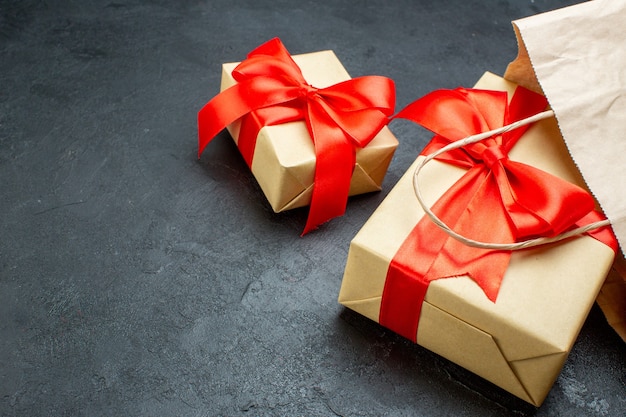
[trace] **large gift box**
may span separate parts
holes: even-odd
[[[343,214],[348,196],[380,190],[383,179],[398,143],[386,125],[395,105],[394,83],[385,77],[369,76],[352,79],[334,53],[330,50],[290,56],[277,38],[251,52],[245,61],[223,64],[221,93],[199,112],[200,153],[217,132],[226,126],[275,212],[311,205],[305,233],[333,217]]]
[[[424,211],[418,203],[414,186],[414,170],[424,158],[422,154],[392,190],[351,242],[339,298],[341,304],[393,330],[424,347],[460,365],[530,403],[538,406],[542,403],[558,375],[613,262],[616,248],[612,234],[605,228],[594,236],[586,234],[559,242],[512,252],[482,249],[474,253],[465,249],[463,243],[455,242],[447,251],[429,244],[430,235],[411,242],[409,238],[424,217]],[[562,180],[583,186],[582,177],[571,160],[554,117],[533,123],[508,151],[508,159],[532,166],[529,183],[512,173],[511,183],[520,182],[531,200],[550,199],[553,191],[560,192]],[[424,201],[430,206],[437,205],[443,195],[469,172],[466,168],[438,160],[431,160],[421,171],[417,180]],[[492,207],[479,201],[467,211],[463,227],[467,235],[493,233],[498,238],[511,227],[497,211],[485,214]],[[476,84],[476,89],[506,91],[510,100],[517,85],[487,72]],[[465,137],[454,128],[464,115],[442,110],[439,116],[450,124],[441,131],[452,136]],[[474,185],[468,180],[470,192],[456,196],[468,199],[485,191],[481,188],[491,175],[479,170],[474,172],[486,176]],[[542,176],[534,168],[562,179],[544,193],[538,189]],[[455,199],[450,199],[439,212],[452,219],[466,208],[454,209]],[[501,149],[485,152],[485,163],[498,167]],[[433,275],[425,285],[414,280],[412,268],[423,269],[424,276]],[[503,258],[505,267],[501,281],[489,282]],[[558,200],[553,208],[567,217],[568,208],[558,207]],[[466,116],[480,126],[481,116]],[[517,102],[509,111],[520,110]],[[423,259],[436,259],[431,265]],[[536,220],[541,228],[543,220]]]

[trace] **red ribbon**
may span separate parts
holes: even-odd
[[[237,84],[221,92],[202,108],[198,114],[199,136],[199,156],[215,135],[237,119],[242,118],[242,126],[238,140],[238,147],[250,167],[257,137],[261,127],[299,120],[305,121],[315,148],[316,162],[312,196],[309,214],[303,234],[307,233],[323,223],[345,212],[352,175],[356,159],[356,148],[365,147],[388,121],[388,117],[394,113],[395,93],[393,81],[382,76],[369,76],[356,78],[325,88],[316,88],[307,83],[300,70],[278,38],[262,45],[250,53],[232,72]]]
[[[588,192],[577,186],[531,166],[510,160],[507,154],[528,128],[524,127],[440,155],[437,159],[468,169],[466,173],[434,204],[432,211],[458,233],[476,240],[499,243],[511,243],[533,237],[557,235],[573,227],[578,227],[603,219],[594,209],[594,200]],[[425,215],[414,228],[390,263],[383,293],[379,321],[384,326],[415,342],[422,304],[430,282],[437,279],[467,275],[479,285],[491,301],[495,302],[502,279],[509,263],[511,251],[481,249],[468,246],[450,237]],[[469,136],[501,127],[543,111],[548,104],[544,97],[518,86],[509,105],[506,92],[469,89],[441,90],[431,93],[407,106],[396,117],[412,120],[437,134],[422,153],[429,154],[450,143]],[[615,250],[618,246],[609,228],[603,228],[590,234]]]

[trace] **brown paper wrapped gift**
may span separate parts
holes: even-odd
[[[626,1],[595,0],[514,21],[513,25],[518,39],[519,49],[518,58],[507,67],[505,78],[531,89],[543,92],[555,113],[565,142],[588,187],[610,220],[622,250],[597,300],[609,323],[626,342],[626,262],[623,257],[626,246],[626,187],[623,183],[626,176],[626,164],[623,159],[626,154],[626,82],[622,74],[626,65],[626,32],[623,25],[626,20]]]
[[[274,211],[279,212],[309,205],[313,187],[316,158],[312,142],[304,121],[284,123],[280,125],[263,127],[259,133],[252,162],[251,170]],[[349,195],[354,195],[381,190],[381,185],[394,152],[399,142],[386,126],[376,136],[366,147],[357,150],[356,163],[352,177]],[[324,88],[351,78],[334,53],[330,50],[291,56],[300,68],[307,82],[319,88]],[[236,83],[231,74],[238,63],[228,63],[223,65],[221,88],[222,91]],[[227,127],[236,144],[238,139],[240,123],[237,122]]]
[[[515,252],[504,277],[495,303],[489,300],[479,286],[467,276],[431,281],[422,306],[417,336],[419,344],[481,376],[535,406],[542,403],[558,375],[614,259],[614,251],[588,235],[554,244]],[[407,236],[424,214],[417,202],[412,181],[414,169],[421,156],[401,179],[351,242],[339,299],[341,304],[373,320],[378,322],[386,276],[389,264]],[[511,159],[527,163],[573,183],[581,184],[582,180],[567,152],[554,119],[547,119],[533,124],[509,153]],[[424,198],[432,204],[463,174],[464,170],[438,161],[432,161],[421,171],[420,182]],[[487,72],[477,84],[476,88],[513,92],[515,85]]]

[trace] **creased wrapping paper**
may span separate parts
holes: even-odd
[[[612,225],[622,251],[597,301],[609,322],[626,342],[626,263],[623,258],[626,247],[626,1],[595,0],[514,21],[513,25],[518,38],[519,56],[507,68],[505,78],[524,86],[544,93],[554,111],[565,142],[588,187]]]
[[[417,337],[419,344],[483,377],[531,404],[541,405],[560,371],[614,259],[614,251],[588,235],[557,244],[513,253],[495,304],[490,301],[476,283],[467,277],[450,278],[433,281],[428,288],[421,314]],[[382,295],[389,264],[406,237],[424,214],[415,197],[412,182],[415,163],[400,180],[351,242],[339,298],[341,304],[373,320],[378,322]],[[583,180],[569,157],[554,119],[548,119],[534,124],[509,153],[511,159],[527,163],[574,183],[581,184]],[[420,182],[425,199],[432,204],[464,173],[462,169],[437,161],[431,161],[420,174]],[[515,85],[492,74],[485,74],[475,87],[513,92]]]

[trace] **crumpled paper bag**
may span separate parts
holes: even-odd
[[[518,84],[543,93],[554,111],[565,142],[589,189],[610,221],[624,255],[626,251],[626,114],[626,1],[595,0],[514,21],[513,25],[518,39],[519,55],[508,67],[504,77]],[[597,302],[603,310],[609,322],[626,342],[626,262],[619,256]]]

